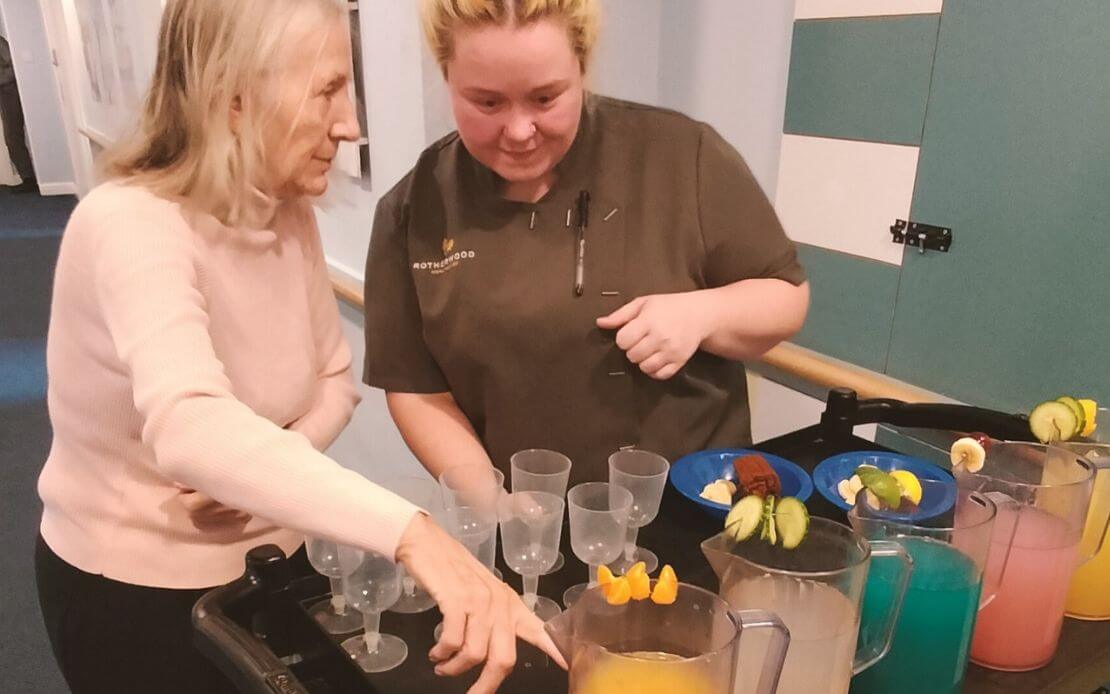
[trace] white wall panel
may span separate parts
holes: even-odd
[[[788,234],[795,241],[897,265],[901,264],[903,246],[892,243],[889,228],[896,219],[907,219],[911,205],[919,147],[831,139],[787,134],[783,138],[776,201],[776,208]]]

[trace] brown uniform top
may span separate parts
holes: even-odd
[[[556,186],[537,204],[513,202],[500,198],[498,176],[474,160],[454,132],[425,150],[412,171],[380,201],[375,217],[366,272],[366,384],[395,392],[433,393],[450,391],[472,423],[496,466],[508,473],[510,454],[525,448],[551,448],[573,460],[571,483],[607,479],[607,456],[623,446],[637,446],[673,459],[708,447],[748,445],[751,439],[744,365],[699,350],[676,376],[660,383],[643,374],[614,343],[614,332],[597,328],[595,320],[639,296],[711,288],[750,278],[778,278],[799,285],[805,276],[771,206],[738,153],[712,128],[675,112],[592,95],[587,98],[578,136],[558,169]],[[574,293],[577,197],[584,189],[590,196],[582,297]]]

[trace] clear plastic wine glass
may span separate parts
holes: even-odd
[[[576,557],[589,566],[588,582],[575,585],[564,591],[563,603],[569,610],[587,588],[598,585],[597,573],[600,566],[611,562],[618,558],[624,549],[629,515],[633,503],[632,495],[627,489],[600,482],[578,484],[567,493],[571,545]]]
[[[433,514],[434,520],[454,538],[458,541],[476,558],[492,572],[496,570],[494,566],[496,551],[496,537],[498,522],[496,513],[482,512],[472,507],[451,507]],[[437,642],[442,634],[442,621],[434,630],[434,637]]]
[[[461,465],[446,469],[440,474],[439,479],[444,508],[463,507],[497,517],[497,501],[506,494],[504,486],[505,477],[501,471],[488,465]],[[494,567],[490,569],[499,580],[503,578],[500,570]],[[494,555],[496,555],[496,533],[494,533]]]
[[[400,567],[382,554],[345,549],[343,563],[354,568],[343,580],[344,594],[349,604],[363,614],[364,633],[345,640],[341,645],[366,673],[383,672],[397,667],[406,659],[408,652],[407,644],[400,637],[380,633],[380,621],[381,613],[391,607],[400,597],[402,591]]]
[[[625,449],[612,454],[609,458],[609,481],[612,485],[625,488],[632,494],[633,502],[629,516],[626,540],[623,555],[608,565],[615,573],[624,574],[638,562],[644,562],[648,573],[654,572],[658,566],[658,559],[654,552],[637,546],[637,536],[640,528],[649,524],[658,513],[670,465],[667,460],[658,454],[638,449]]]
[[[524,492],[502,496],[498,505],[503,557],[510,569],[522,576],[523,591],[522,596],[525,605],[545,622],[562,612],[560,606],[552,600],[538,595],[538,582],[540,576],[551,568],[557,555],[561,536],[563,514],[565,503],[563,499],[545,492]]]
[[[440,486],[436,480],[429,476],[400,476],[392,478],[382,484],[382,486],[433,515],[443,509],[443,498]],[[411,614],[427,611],[436,605],[434,599],[401,566],[402,595],[389,611],[398,613]]]
[[[526,492],[546,492],[562,498],[566,497],[569,475],[571,471],[572,463],[568,457],[555,451],[543,449],[526,449],[513,454],[510,458],[510,488],[513,493]],[[565,562],[562,552],[559,552],[554,565],[544,575],[557,572],[564,566]]]
[[[344,634],[356,631],[362,626],[363,621],[360,613],[349,607],[343,593],[341,581],[343,574],[343,568],[340,563],[338,546],[332,542],[312,537],[306,537],[306,551],[309,562],[316,571],[329,579],[331,596],[330,600],[321,601],[310,608],[309,613],[321,626],[327,632],[333,634]]]

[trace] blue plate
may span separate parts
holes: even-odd
[[[732,460],[738,456],[753,454],[763,456],[780,477],[783,496],[793,496],[804,502],[809,498],[813,491],[814,485],[806,471],[794,463],[770,454],[744,449],[727,448],[708,450],[689,454],[676,461],[671,467],[669,477],[674,488],[709,514],[722,520],[727,516],[730,506],[711,502],[699,496],[706,485],[718,479],[736,480]]]
[[[813,471],[813,481],[818,492],[831,503],[846,511],[851,508],[838,493],[836,488],[840,481],[851,477],[859,466],[865,464],[873,465],[886,472],[901,469],[908,470],[920,479],[934,480],[944,483],[940,486],[928,485],[916,512],[894,514],[898,519],[911,520],[933,517],[951,509],[955,502],[957,494],[956,482],[949,472],[934,464],[921,459],[899,454],[874,451],[861,451],[836,455],[821,462]]]

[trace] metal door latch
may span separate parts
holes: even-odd
[[[952,230],[949,228],[934,226],[916,222],[909,222],[899,219],[889,228],[894,243],[917,247],[922,255],[927,250],[947,252],[952,244]]]

